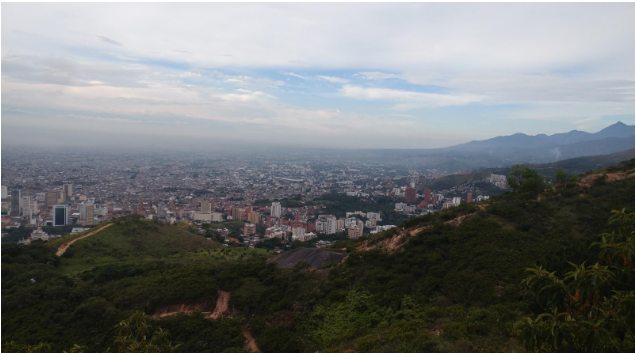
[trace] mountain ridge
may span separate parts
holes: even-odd
[[[498,136],[490,139],[482,140],[475,140],[462,144],[441,148],[441,150],[459,150],[481,148],[494,148],[507,146],[516,147],[527,145],[531,145],[535,147],[558,146],[587,141],[600,140],[606,138],[622,138],[633,137],[635,134],[635,126],[625,124],[619,121],[595,133],[590,133],[577,130],[572,130],[566,133],[558,133],[551,135],[542,134],[534,135],[529,135],[522,133],[517,133],[510,135]]]

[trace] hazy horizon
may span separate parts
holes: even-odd
[[[4,3],[2,7],[2,146],[171,149],[294,147],[340,149],[423,149],[443,147],[517,133],[532,135],[561,133],[573,130],[596,132],[618,121],[634,125],[634,3],[511,4],[237,4],[207,3],[187,4],[36,4]]]

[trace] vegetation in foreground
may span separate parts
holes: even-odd
[[[468,204],[438,214],[408,219],[401,227],[421,230],[391,252],[382,246],[397,230],[346,243],[349,255],[345,262],[332,268],[327,277],[298,266],[286,271],[264,261],[266,256],[247,250],[241,255],[204,261],[206,254],[221,250],[194,247],[173,253],[159,241],[126,253],[135,242],[104,241],[100,234],[76,243],[68,255],[56,259],[54,249],[44,244],[2,246],[2,315],[3,351],[43,349],[92,352],[123,351],[118,324],[142,317],[136,311],[149,315],[144,319],[154,332],[164,332],[156,342],[157,352],[239,352],[245,349],[245,331],[251,332],[262,352],[462,352],[561,351],[633,352],[634,258],[634,177],[610,182],[600,173],[590,187],[582,187],[568,175],[549,186],[538,172],[520,166],[513,170],[512,191],[481,205]],[[213,310],[220,290],[230,292],[230,314],[213,321],[201,313],[182,314],[160,318],[153,315],[166,308],[181,305],[196,305],[202,313]],[[116,238],[131,239],[148,228],[147,222],[130,218],[108,229]],[[84,269],[65,271],[77,259],[88,260],[93,253],[109,257],[114,248],[128,254],[122,261],[92,264]],[[128,336],[127,347],[143,347],[143,336]],[[612,170],[633,170],[633,160]],[[363,242],[374,247],[360,248]],[[146,344],[155,335],[146,335]],[[451,223],[461,215],[462,222]]]

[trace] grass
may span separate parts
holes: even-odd
[[[46,243],[49,246],[57,248],[58,247],[63,244],[73,240],[93,231],[94,231],[109,224],[109,222],[106,222],[90,228],[86,231],[74,234],[70,234],[62,237],[51,240]]]
[[[155,223],[142,220],[121,224],[117,224],[105,229],[94,235],[83,239],[70,246],[65,254],[61,256],[60,269],[64,274],[73,275],[98,266],[117,262],[124,263],[157,258],[187,259],[204,258],[201,254],[195,255],[199,251],[205,249],[217,249],[221,247],[219,243],[191,233],[182,228],[159,223]],[[56,247],[60,244],[52,244]],[[224,257],[233,257],[228,255]]]
[[[182,227],[144,220],[136,220],[131,222],[113,225],[92,236],[83,239],[70,246],[66,252],[60,259],[59,271],[63,274],[69,276],[75,276],[99,266],[111,264],[136,264],[161,258],[168,262],[183,263],[216,264],[227,261],[239,261],[260,258],[264,258],[274,255],[272,251],[264,249],[229,248],[225,247],[215,241],[191,233]],[[58,238],[58,244],[52,244],[56,247],[83,234],[81,233],[60,243]]]

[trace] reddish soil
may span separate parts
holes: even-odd
[[[592,174],[585,177],[578,183],[578,187],[589,187],[592,185],[593,181],[605,174],[606,178],[606,182],[611,182],[628,178],[635,177],[635,172],[633,168],[632,170],[628,171],[611,173],[603,174]]]
[[[251,329],[247,329],[242,331],[244,336],[246,339],[246,341],[243,347],[243,349],[249,352],[254,353],[259,353],[261,352],[257,345],[257,343],[251,332]]]
[[[165,307],[158,309],[152,317],[155,318],[159,318],[176,315],[180,313],[184,313],[189,314],[196,312],[201,312],[208,315],[212,313],[203,311],[204,305],[202,304],[195,304],[189,305],[181,304],[179,305],[174,305]]]
[[[99,228],[84,235],[74,239],[70,241],[59,246],[55,256],[59,257],[63,255],[70,246],[71,245],[76,242],[87,237],[91,236],[112,225],[112,223],[109,223],[104,226]]]
[[[227,313],[228,313],[230,294],[229,292],[219,290],[218,293],[219,294],[214,311],[210,315],[206,315],[207,318],[216,319]]]
[[[213,311],[206,311],[209,307],[206,302],[202,302],[194,304],[182,304],[169,306],[158,309],[152,317],[155,318],[159,318],[176,315],[180,313],[191,314],[197,312],[201,312],[208,319],[216,319],[222,316],[232,317],[229,311],[229,304],[230,294],[229,292],[218,290],[218,296],[215,307]]]
[[[421,231],[430,227],[431,226],[426,226],[408,230],[400,230],[397,234],[390,238],[386,239],[380,243],[369,245],[369,240],[364,241],[357,249],[363,251],[376,248],[382,244],[382,249],[387,252],[393,252],[400,248],[404,244],[406,243],[408,237],[412,237],[417,235]],[[474,212],[473,214],[463,215],[446,222],[445,223],[453,226],[457,226],[461,224],[464,220],[474,216]],[[478,207],[483,210],[487,205],[479,205]]]

